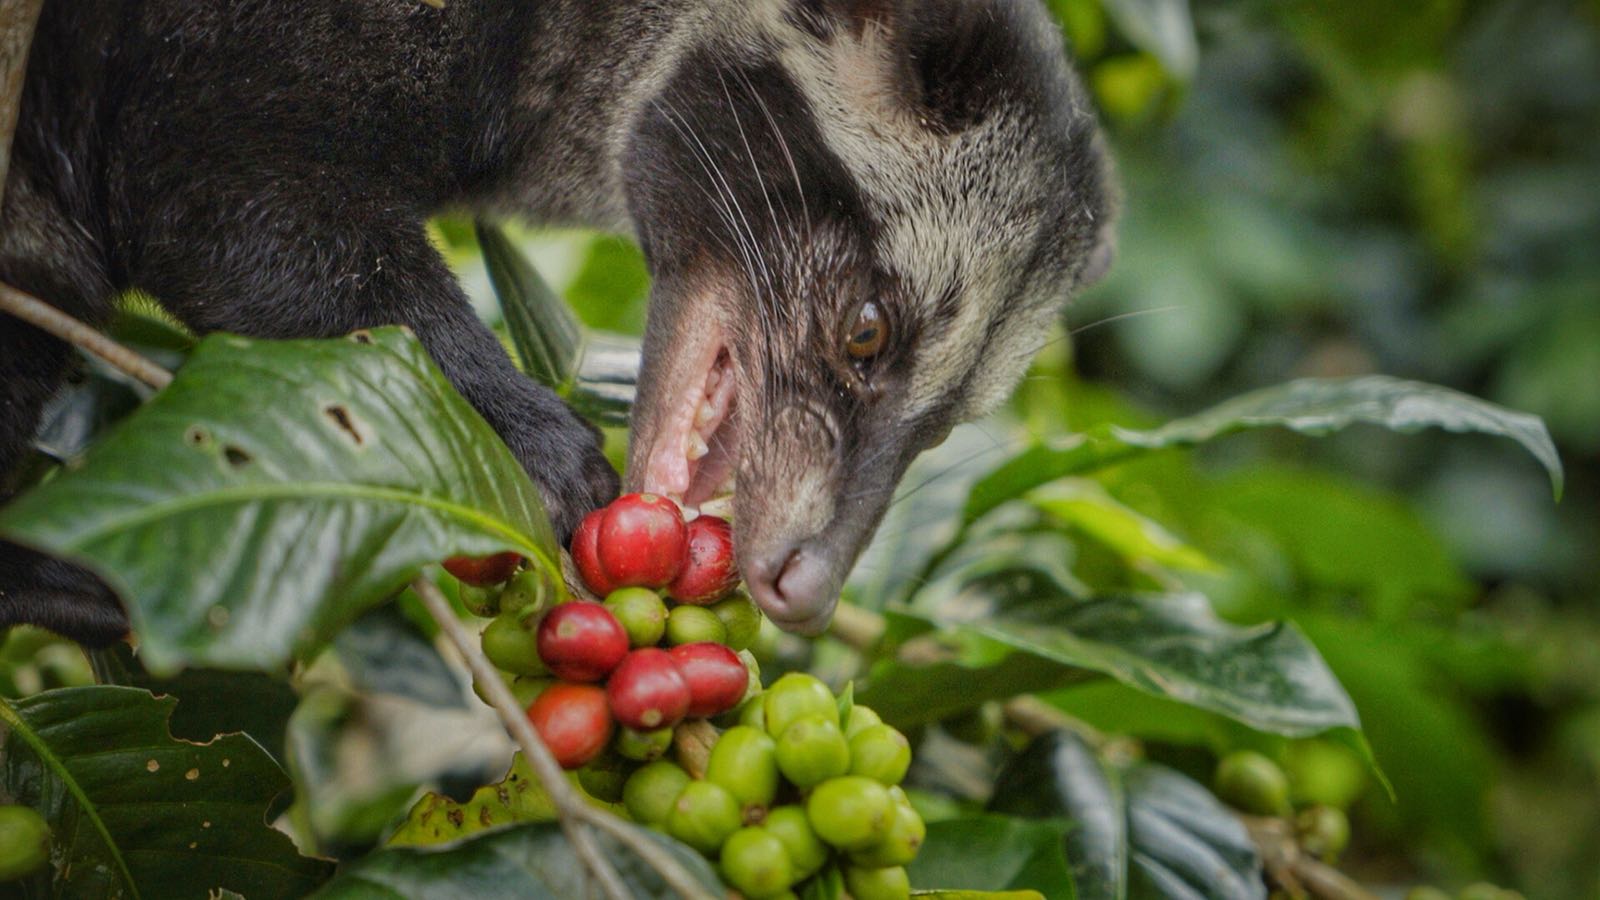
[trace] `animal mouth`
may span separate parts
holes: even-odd
[[[687,510],[728,516],[737,462],[738,438],[735,425],[737,374],[733,358],[719,327],[709,327],[698,339],[694,348],[680,348],[682,363],[664,395],[666,404],[642,457],[642,474],[634,488],[671,497]]]

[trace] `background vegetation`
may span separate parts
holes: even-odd
[[[1231,622],[1292,621],[1311,640],[1354,702],[1389,795],[1348,733],[1313,737],[1131,688],[1125,680],[1040,679],[1041,698],[1129,752],[1205,782],[1218,755],[1249,746],[1287,765],[1301,799],[1350,805],[1356,840],[1340,866],[1362,882],[1397,895],[1403,885],[1491,880],[1551,900],[1600,894],[1600,389],[1600,2],[1176,2],[1172,0],[1052,0],[1111,131],[1127,196],[1114,275],[1070,309],[1062,333],[1005,414],[959,432],[918,468],[849,591],[868,610],[895,604],[890,640],[910,640],[978,578],[959,555],[930,559],[953,535],[972,484],[1026,446],[1109,424],[1142,428],[1287,379],[1380,373],[1436,382],[1545,418],[1569,476],[1564,501],[1552,504],[1543,471],[1513,444],[1484,437],[1353,429],[1320,441],[1282,430],[1241,435],[1183,456],[1162,453],[1067,480],[968,543],[1012,573],[1044,568],[1061,593],[1200,592]],[[422,783],[476,786],[503,750],[492,718],[441,701],[460,740],[429,746],[403,708],[362,694],[426,695],[432,654],[374,666],[372,647],[408,647],[405,613],[371,617],[339,639],[338,659],[287,685],[262,675],[259,739],[275,760],[293,759],[296,832],[320,852],[353,858],[393,832]],[[593,329],[627,335],[642,328],[648,281],[636,251],[615,237],[515,233],[544,276]],[[965,750],[933,728],[919,753],[951,816],[985,801],[997,768],[1014,764],[1006,743]],[[81,653],[27,630],[0,645],[0,697],[91,680]],[[488,319],[501,315],[470,224],[440,221],[439,235]],[[770,665],[856,675],[860,658],[840,645],[776,641]],[[64,414],[44,441],[66,456],[128,406],[100,399],[92,417]],[[158,357],[174,348],[162,334],[123,335]],[[893,693],[869,682],[863,701],[888,707]],[[879,686],[901,675],[879,659]],[[101,680],[122,679],[100,658]]]

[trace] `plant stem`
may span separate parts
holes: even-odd
[[[25,78],[30,47],[43,0],[0,0],[0,200],[3,200],[11,156],[11,148],[20,108],[20,100]]]
[[[562,826],[578,854],[612,900],[627,900],[631,896],[615,870],[604,857],[590,832],[582,827],[586,823],[607,832],[655,869],[674,891],[690,900],[714,900],[682,866],[661,848],[612,815],[585,802],[572,787],[561,768],[540,739],[510,691],[471,635],[455,616],[442,592],[429,580],[421,576],[413,581],[412,587],[466,663],[521,750],[560,815]]]
[[[95,329],[36,298],[8,285],[0,284],[0,311],[16,317],[100,359],[113,367],[158,390],[167,386],[173,379],[172,374],[160,366],[111,339]]]

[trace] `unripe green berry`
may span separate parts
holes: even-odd
[[[725,643],[732,649],[739,651],[749,648],[759,634],[762,621],[762,614],[754,602],[745,594],[735,594],[709,607],[722,623],[726,632]]]
[[[1319,805],[1306,808],[1297,815],[1295,821],[1296,831],[1302,850],[1329,863],[1336,860],[1350,842],[1350,824],[1345,812],[1333,807]]]
[[[634,820],[642,824],[658,826],[664,824],[683,790],[691,781],[690,776],[679,766],[667,761],[657,761],[645,765],[628,778],[623,790],[623,803]]]
[[[728,837],[741,827],[742,819],[739,803],[725,788],[707,781],[693,781],[688,784],[679,795],[666,819],[666,829],[671,836],[706,855],[714,855]]]
[[[822,782],[849,772],[851,764],[850,746],[839,727],[836,714],[806,716],[792,723],[777,740],[776,756],[778,768],[789,781],[804,791]]]
[[[894,812],[894,805],[886,789],[876,781],[858,776],[842,776],[822,783],[813,790],[806,802],[807,818],[816,834],[828,844],[847,851],[867,849],[882,841],[888,832]]]
[[[623,727],[619,732],[616,742],[616,750],[624,758],[640,762],[652,762],[663,757],[671,749],[673,737],[673,728],[662,728],[646,732],[642,732]]]
[[[818,679],[805,673],[791,672],[781,677],[763,695],[765,722],[768,733],[776,738],[782,736],[789,726],[800,719],[814,715],[838,717],[838,704],[831,691]]]
[[[683,605],[672,608],[668,616],[665,632],[667,644],[674,646],[705,642],[726,643],[726,629],[716,615],[709,608]]]
[[[498,615],[501,609],[500,597],[502,590],[498,587],[477,587],[458,581],[461,604],[471,614],[480,618],[493,618]]]
[[[726,789],[739,801],[742,811],[771,806],[777,792],[780,777],[775,742],[764,732],[745,726],[736,726],[723,733],[712,749],[706,764],[705,779]]]
[[[666,631],[668,611],[665,603],[657,593],[646,588],[630,587],[614,591],[605,598],[604,605],[618,620],[628,635],[630,646],[634,648],[653,647],[660,643]]]
[[[519,617],[514,614],[502,614],[491,621],[482,636],[482,648],[486,657],[499,669],[518,675],[546,675],[549,671],[540,658],[533,633],[524,628]]]
[[[926,826],[919,814],[907,803],[895,803],[892,823],[883,841],[863,851],[857,851],[851,854],[851,861],[858,865],[871,868],[909,865],[914,860],[926,838]]]
[[[579,785],[592,797],[607,803],[620,802],[623,798],[626,783],[633,770],[633,764],[613,752],[606,752],[577,771]]]
[[[548,689],[558,683],[555,679],[547,677],[527,676],[518,676],[509,682],[509,688],[515,700],[525,710],[529,707]]]
[[[1286,777],[1277,764],[1262,754],[1252,751],[1237,751],[1226,756],[1219,763],[1214,776],[1214,789],[1218,797],[1241,811],[1262,816],[1284,815],[1289,809],[1289,790]]]
[[[862,730],[849,741],[850,760],[849,773],[871,778],[887,786],[897,785],[903,780],[910,766],[912,755],[909,743],[905,736],[891,726],[880,724]]]
[[[875,711],[867,707],[859,705],[853,705],[845,721],[844,733],[848,739],[853,739],[865,729],[882,724],[882,720]]]
[[[850,866],[845,868],[844,875],[846,887],[853,900],[907,900],[912,895],[909,878],[905,869],[900,867],[884,868],[863,868]]]
[[[560,593],[536,566],[522,570],[504,586],[498,599],[499,608],[503,611],[517,615],[530,631],[540,615],[556,604]]]
[[[765,707],[763,695],[758,694],[747,699],[738,711],[738,724],[759,729],[765,732]]]
[[[17,805],[0,806],[0,882],[14,881],[33,874],[48,863],[51,832],[49,825],[38,812],[29,807]]]
[[[788,805],[771,809],[761,825],[782,843],[792,864],[796,881],[804,880],[822,869],[828,860],[830,851],[813,830],[804,810],[800,806]]]
[[[734,832],[721,847],[720,866],[724,879],[750,900],[765,900],[784,894],[795,880],[792,864],[782,843],[765,829],[758,827],[747,827]]]

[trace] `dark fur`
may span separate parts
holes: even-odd
[[[95,324],[106,320],[116,289],[144,289],[197,332],[223,330],[264,337],[334,336],[377,324],[406,324],[539,481],[560,534],[617,489],[590,427],[513,367],[424,236],[425,217],[450,206],[511,212],[544,223],[579,223],[635,232],[657,276],[643,381],[662,360],[684,290],[718,272],[746,281],[757,258],[775,275],[736,298],[743,320],[761,323],[740,352],[759,383],[741,387],[740,415],[766,416],[764,454],[742,465],[740,503],[757,502],[760,480],[783,483],[785,463],[836,472],[842,521],[832,564],[846,568],[871,531],[907,462],[954,423],[964,384],[914,422],[893,415],[918,336],[954,316],[960,297],[909,297],[900,273],[874,259],[881,206],[867,202],[819,132],[804,97],[761,39],[694,49],[675,59],[657,98],[636,97],[682,17],[706,14],[707,0],[450,0],[443,11],[412,0],[58,0],[46,4],[32,58],[0,230],[0,278]],[[1064,142],[1037,150],[1063,173],[1038,191],[1055,218],[1041,228],[1030,274],[1072,282],[1098,240],[1106,204],[1092,120],[1050,106],[1076,107],[1056,44],[1040,48],[1017,36],[1042,13],[1026,0],[790,0],[788,15],[823,42],[882,26],[897,35],[895,90],[931,134],[954,135],[997,113],[1039,119]],[[115,599],[85,572],[0,544],[0,623],[32,621],[90,642],[112,639],[125,627]],[[0,320],[0,472],[17,462],[71,359],[66,347],[30,328]],[[894,318],[896,346],[865,370],[839,355],[841,330],[864,298],[879,297]],[[719,227],[707,164],[747,210],[782,209],[741,231]],[[1014,294],[1034,291],[1019,275]]]

